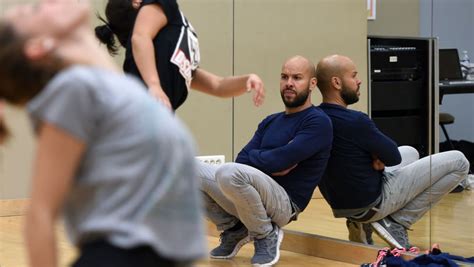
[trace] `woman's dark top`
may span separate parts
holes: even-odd
[[[153,40],[155,55],[155,60],[162,88],[168,97],[174,111],[185,101],[188,94],[194,70],[198,67],[200,58],[198,40],[193,28],[179,9],[178,3],[174,0],[143,0],[141,7],[151,4],[158,4],[163,9],[168,21],[165,27],[162,28]],[[143,81],[133,56],[132,49],[131,34],[127,43],[123,70],[138,77]]]

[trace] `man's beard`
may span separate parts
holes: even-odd
[[[359,97],[357,94],[357,90],[354,91],[347,87],[343,84],[342,87],[341,93],[341,97],[344,102],[346,105],[350,105],[355,103],[359,101]]]
[[[285,98],[284,93],[285,90],[281,92],[281,97],[284,103],[287,108],[294,108],[299,107],[305,104],[309,96],[310,92],[309,85],[308,88],[300,93],[296,93],[296,91],[294,90],[292,91],[295,91],[296,95],[293,100],[290,101]]]

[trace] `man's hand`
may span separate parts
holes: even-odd
[[[254,103],[257,107],[264,103],[265,93],[263,81],[260,78],[260,77],[255,74],[250,74],[248,78],[246,83],[247,91],[249,92],[254,91],[253,100]]]
[[[372,166],[374,170],[379,171],[383,171],[385,167],[385,164],[379,159],[378,158],[376,155],[372,155],[373,163],[372,161]]]
[[[292,170],[296,167],[297,167],[298,164],[296,164],[294,165],[289,168],[278,172],[272,173],[272,176],[282,176],[286,175]]]

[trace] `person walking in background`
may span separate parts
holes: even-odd
[[[238,96],[248,91],[254,91],[253,101],[257,107],[263,103],[265,94],[263,83],[258,75],[252,74],[222,78],[199,67],[200,56],[198,39],[195,30],[180,10],[176,0],[108,0],[105,12],[106,19],[100,19],[106,23],[95,28],[96,35],[101,42],[105,44],[112,55],[116,54],[118,48],[115,42],[115,35],[120,45],[126,49],[123,70],[140,78],[149,89],[150,94],[174,111],[183,104],[187,97],[190,88],[212,95],[220,97],[231,97]]]

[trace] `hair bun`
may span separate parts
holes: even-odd
[[[4,141],[8,138],[9,134],[9,132],[5,124],[4,116],[5,106],[4,108],[4,104],[1,99],[0,102],[0,144],[4,143]]]
[[[106,24],[103,25],[95,27],[95,34],[99,41],[107,46],[107,48],[110,54],[115,55],[116,55],[118,49],[115,44],[115,39],[114,34],[111,28]]]
[[[95,34],[96,36],[102,43],[107,44],[109,40],[113,38],[113,33],[109,26],[105,24],[104,25],[98,26],[95,29]]]

